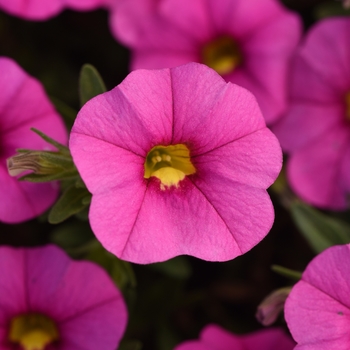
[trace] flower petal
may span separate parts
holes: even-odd
[[[172,69],[172,76],[174,120],[173,143],[181,143],[181,139],[187,141],[192,156],[196,156],[222,146],[227,143],[265,127],[265,123],[254,96],[246,90],[236,85],[226,82],[214,71],[203,65],[196,63],[186,65]],[[185,78],[187,84],[182,84]]]

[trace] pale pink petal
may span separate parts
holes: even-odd
[[[234,141],[207,153],[193,158],[194,164],[199,174],[207,174],[214,180],[215,176],[222,177],[244,184],[260,188],[267,188],[274,182],[280,171],[282,162],[282,154],[276,137],[266,127]]]
[[[349,245],[331,247],[316,257],[308,266],[302,277],[302,280],[294,286],[286,302],[285,309],[285,315],[288,326],[294,338],[299,344],[296,349],[320,349],[324,350],[333,349],[347,350],[350,345],[349,335],[350,329],[349,291],[350,285],[349,275],[350,257]]]
[[[34,20],[46,20],[53,16],[57,15],[61,11],[65,8],[71,8],[77,10],[91,10],[107,3],[108,0],[38,0],[0,0],[0,9],[1,9],[15,16],[21,17],[25,19]]]
[[[349,64],[350,58],[350,48],[347,46],[350,39],[350,23],[348,18],[343,18],[337,17],[324,20],[318,23],[311,29],[299,54],[302,58],[324,81],[328,85],[339,94],[345,93],[350,87],[350,68]]]
[[[59,190],[58,183],[54,182],[50,183],[39,183],[21,182],[16,178],[10,177],[5,163],[0,165],[0,180],[2,196],[0,203],[0,221],[7,223],[17,223],[31,219],[40,215],[52,205],[57,198]]]
[[[159,11],[161,12],[162,16],[166,18],[168,22],[172,23],[172,25],[185,33],[189,36],[197,39],[199,43],[204,43],[212,39],[215,32],[213,24],[210,26],[211,14],[209,11],[208,5],[206,4],[207,0],[193,0],[189,1],[185,0],[164,0],[159,2]]]
[[[238,0],[234,1],[230,0],[220,0],[220,6],[216,0],[206,0],[211,15],[217,32],[232,34],[234,37],[241,38],[250,35],[253,31],[262,29],[260,28],[279,17],[283,17],[286,13],[286,10],[282,8],[278,1],[272,0],[267,0],[263,1],[259,0]]]
[[[132,53],[131,66],[131,70],[142,69],[166,68],[171,68],[185,64],[189,62],[199,61],[198,53],[194,52],[186,52],[178,51],[170,52],[167,50],[146,50],[134,50]]]
[[[214,71],[201,64],[193,63],[176,68],[171,71],[173,95],[174,113],[173,143],[180,143],[184,139],[190,148],[192,157],[215,149],[260,129],[265,128],[265,123],[257,104],[254,96],[244,89],[236,85],[228,84]],[[186,78],[186,84],[181,83]]]
[[[229,332],[216,325],[207,325],[202,331],[199,340],[193,341],[187,341],[177,346],[174,350],[225,350],[229,349],[236,350],[293,350],[295,344],[290,337],[289,337],[280,329],[276,328],[272,328],[259,331],[243,335],[237,335]]]
[[[346,197],[339,183],[339,178],[340,168],[344,152],[349,142],[349,130],[337,128],[330,131],[321,138],[291,155],[287,169],[288,179],[293,190],[303,199],[309,203],[322,207],[338,210],[345,209],[347,205]]]
[[[109,311],[117,324],[118,320],[118,311],[125,306],[120,293],[105,271],[92,263],[84,261],[80,262],[71,260],[67,255],[57,248],[53,246],[46,246],[46,247],[27,250],[25,263],[26,267],[28,295],[28,308],[47,314],[61,324],[66,322],[94,309],[104,308],[103,305],[111,304]],[[114,309],[115,302],[123,305]],[[125,312],[119,319],[124,319],[125,324],[126,317]]]
[[[245,346],[244,350],[245,349],[250,350],[293,350],[296,344],[282,329],[276,328],[269,328],[255,332],[242,336],[242,342]]]
[[[240,338],[240,337],[225,330],[218,326],[214,325],[207,325],[202,331],[200,337],[202,342],[210,346],[210,349],[221,350],[227,350],[228,348],[238,350],[245,350],[243,343]]]
[[[297,101],[292,104],[286,116],[276,123],[272,128],[273,131],[280,141],[282,148],[287,152],[294,152],[324,137],[330,130],[338,128],[343,128],[344,120],[344,104],[338,103],[327,104],[325,103],[317,103],[309,101]]]
[[[100,139],[118,147],[145,157],[151,148],[158,144],[170,144],[172,129],[172,95],[169,70],[155,71],[140,70],[131,73],[122,83],[114,89],[87,102],[84,109],[79,112],[71,133],[70,142],[74,142],[76,134],[90,136],[96,139]],[[84,162],[84,158],[79,161]]]
[[[151,177],[145,192],[140,192],[145,196],[139,201],[138,194],[131,190],[124,199],[114,199],[118,195],[111,193],[96,197],[96,206],[93,199],[90,218],[92,227],[105,247],[119,257],[125,260],[143,264],[158,261],[164,261],[177,255],[186,254],[196,256],[208,260],[227,260],[241,254],[240,250],[222,218],[218,216],[215,210],[202,193],[188,179],[182,180],[180,189],[172,188],[165,191],[161,191],[159,180]],[[135,203],[140,203],[141,207],[137,213]],[[101,215],[105,215],[103,222],[99,219]],[[120,210],[116,211],[116,203],[118,203]]]
[[[7,247],[1,247],[0,252],[0,268],[1,272],[0,287],[0,328],[3,329],[8,327],[8,323],[11,318],[18,314],[26,311],[28,307],[28,291],[25,286],[24,282],[27,271],[26,270],[25,260],[26,256],[25,250],[21,249],[15,249]]]
[[[7,171],[6,159],[14,155],[17,149],[22,148],[37,150],[57,150],[29,129],[35,127],[57,141],[66,144],[67,140],[67,132],[63,122],[48,99],[43,88],[38,81],[28,75],[11,59],[0,57],[0,64],[0,90],[2,94],[0,100],[0,113],[1,117],[0,140],[1,147],[0,160],[0,173],[1,195],[3,199],[0,203],[0,220],[9,223],[16,223],[33,218],[41,214],[52,205],[58,194],[58,183],[42,184],[36,184],[25,182],[20,182],[15,178],[10,177]]]

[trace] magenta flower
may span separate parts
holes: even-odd
[[[279,138],[283,149],[290,153],[290,157],[287,167],[287,173],[290,184],[294,191],[304,200],[309,203],[320,207],[332,209],[346,209],[348,205],[347,197],[350,190],[350,44],[350,18],[334,18],[321,21],[312,28],[298,54],[292,71],[291,92],[291,105],[286,117],[277,124],[274,130]]]
[[[224,1],[210,0],[120,0],[112,9],[111,28],[116,38],[132,49],[132,69],[144,68],[148,69],[174,67],[191,61],[203,63],[214,69],[228,81],[245,87],[255,95],[267,122],[272,123],[284,112],[287,106],[286,96],[289,61],[301,36],[301,27],[299,17],[284,8],[277,0],[228,0]]]
[[[121,294],[105,271],[93,263],[80,261],[73,261],[59,249],[53,246],[47,246],[38,248],[22,249],[6,247],[0,247],[0,268],[1,272],[0,297],[0,349],[5,350],[17,349],[34,350],[54,349],[61,350],[115,350],[124,332],[127,319],[127,310]]]
[[[273,207],[266,190],[278,175],[281,165],[281,150],[275,137],[266,126],[253,94],[240,87],[224,81],[215,71],[201,64],[191,63],[177,68],[151,71],[141,70],[133,72],[116,88],[89,101],[79,112],[71,133],[70,147],[74,161],[83,179],[93,196],[89,216],[92,229],[105,248],[122,259],[138,263],[148,263],[165,260],[180,254],[192,255],[206,260],[223,261],[231,259],[246,252],[259,242],[270,230],[274,217]]]
[[[291,338],[286,335],[281,329],[275,328],[271,328],[255,332],[245,335],[236,335],[225,330],[215,325],[208,325],[202,330],[199,340],[187,341],[177,346],[174,350],[255,350],[293,350],[295,345]]]
[[[57,15],[61,11],[66,8],[79,11],[85,11],[92,10],[105,5],[108,0],[0,0],[0,9],[7,12],[12,15],[17,16],[29,20],[46,20],[53,16]]]
[[[0,221],[8,223],[16,223],[33,218],[41,214],[51,206],[57,197],[59,188],[57,183],[47,183],[43,184],[24,182],[19,181],[8,174],[6,159],[14,155],[17,149],[24,148],[38,150],[50,149],[50,146],[37,135],[29,129],[35,127],[49,136],[64,144],[67,142],[67,132],[63,122],[46,95],[43,88],[39,82],[25,73],[14,61],[8,58],[0,57],[0,159]]]
[[[307,350],[311,350],[315,349],[320,350],[348,350],[350,346],[349,331],[350,333],[350,304],[349,300],[350,288],[350,245],[342,245],[329,248],[313,259],[304,272],[301,279],[293,288],[285,304],[285,317],[289,328],[293,337],[299,345],[294,349]]]

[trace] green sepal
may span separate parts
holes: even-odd
[[[23,181],[27,181],[35,183],[50,182],[50,181],[63,180],[68,180],[73,178],[77,176],[78,175],[76,169],[71,169],[73,170],[69,170],[58,172],[54,174],[44,175],[34,174],[30,174],[23,176],[17,180]]]
[[[303,235],[317,254],[328,248],[334,245],[350,243],[350,225],[342,220],[327,215],[300,201],[295,201],[291,206],[290,210],[295,223]]]
[[[49,223],[53,224],[57,224],[62,222],[71,216],[81,211],[87,206],[84,202],[86,201],[86,197],[91,196],[91,195],[86,188],[76,188],[73,184],[65,190],[59,199],[54,205],[51,209],[48,218]]]
[[[277,273],[282,276],[289,278],[296,281],[300,280],[302,276],[302,272],[289,269],[279,265],[272,265],[271,268],[271,270]]]
[[[42,132],[37,129],[33,128],[29,129],[31,130],[41,137],[44,140],[48,143],[52,145],[64,154],[66,154],[70,156],[70,152],[68,148],[64,145],[54,140]]]
[[[84,64],[80,72],[79,83],[80,102],[82,107],[87,101],[98,95],[107,91],[106,87],[101,77],[96,68],[89,64]]]

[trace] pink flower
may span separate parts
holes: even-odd
[[[301,198],[309,203],[320,207],[332,209],[346,209],[348,205],[347,198],[350,188],[350,18],[334,18],[321,21],[312,28],[298,54],[292,71],[291,92],[291,105],[286,117],[279,122],[274,129],[280,140],[283,149],[290,153],[290,157],[287,167],[287,174],[292,188]]]
[[[286,96],[289,61],[301,36],[301,27],[299,18],[281,6],[280,2],[275,0],[143,0],[120,0],[112,9],[111,28],[116,38],[132,49],[132,69],[144,68],[148,69],[174,67],[191,61],[203,63],[214,69],[228,81],[245,87],[255,95],[267,122],[272,123],[284,112],[287,106]]]
[[[67,143],[67,132],[62,120],[50,102],[39,82],[25,73],[14,61],[8,58],[0,57],[0,178],[0,221],[8,223],[16,223],[33,218],[41,214],[51,206],[57,197],[58,193],[58,183],[49,183],[41,184],[25,182],[21,182],[9,175],[7,169],[6,159],[14,155],[17,149],[22,148],[38,150],[50,149],[50,146],[37,135],[29,129],[33,126],[61,143]]]
[[[53,246],[47,246],[38,248],[18,249],[7,247],[0,247],[0,267],[1,273],[0,296],[0,349],[5,350],[13,349],[20,345],[22,350],[41,350],[45,349],[72,350],[82,349],[87,350],[115,350],[124,332],[127,319],[127,310],[121,294],[104,270],[89,262],[73,261],[59,249]]]
[[[215,325],[207,325],[202,331],[200,335],[200,340],[187,341],[177,346],[174,350],[255,350],[293,350],[295,344],[290,337],[287,336],[281,329],[275,328],[271,328],[255,332],[245,335],[235,335]]]
[[[350,304],[349,300],[350,288],[350,245],[342,245],[329,248],[313,259],[304,272],[301,279],[293,288],[285,304],[285,317],[289,328],[298,345],[295,349],[306,350],[348,350],[350,347],[349,335],[350,331]]]
[[[180,254],[192,255],[206,260],[223,261],[231,259],[246,252],[259,242],[270,230],[274,218],[273,207],[266,190],[278,175],[281,165],[281,150],[275,137],[266,126],[257,104],[252,94],[240,87],[224,81],[215,71],[201,64],[192,63],[177,68],[149,71],[141,70],[133,72],[116,88],[89,101],[79,112],[71,133],[70,147],[74,161],[89,191],[93,194],[89,217],[92,229],[105,248],[122,259],[138,263],[148,263],[165,260]]]
[[[104,5],[108,0],[0,0],[0,9],[5,11],[12,15],[20,17],[25,19],[32,20],[46,20],[53,16],[57,15],[61,11],[66,8],[79,11],[85,11],[92,10]]]

